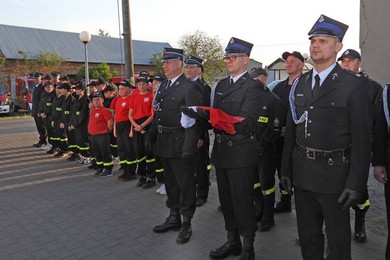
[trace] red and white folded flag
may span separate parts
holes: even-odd
[[[224,131],[225,132],[229,134],[235,134],[236,132],[234,128],[234,124],[244,121],[245,119],[244,117],[236,116],[232,116],[221,110],[209,107],[201,106],[193,106],[187,107],[195,112],[197,112],[197,108],[200,108],[209,111],[210,115],[210,120],[209,120],[213,128]],[[196,121],[195,119],[187,115],[182,112],[181,115],[181,123],[182,127],[187,128],[188,128],[194,125]]]

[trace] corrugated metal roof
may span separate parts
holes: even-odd
[[[75,33],[23,27],[6,25],[0,25],[0,48],[6,59],[20,59],[23,57],[17,52],[22,51],[26,53],[28,59],[36,59],[40,51],[49,52],[53,52],[70,62],[85,62],[84,45],[79,38],[79,33]],[[120,38],[106,37],[93,35],[91,40],[88,44],[88,60],[92,63],[99,63],[104,62],[114,64],[121,64]],[[162,52],[165,47],[171,47],[169,43],[156,42],[133,40],[133,44],[134,64],[141,65],[150,65],[150,59],[154,53]]]

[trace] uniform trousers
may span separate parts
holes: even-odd
[[[118,157],[118,149],[117,140],[113,133],[110,133],[110,148],[112,156],[117,157]]]
[[[195,160],[186,161],[182,160],[179,156],[179,158],[160,158],[162,165],[164,169],[164,178],[165,186],[167,194],[167,199],[166,204],[168,208],[175,212],[177,212],[184,216],[192,217],[195,211],[196,197],[195,171]]]
[[[79,153],[76,142],[76,137],[75,130],[68,130],[68,128],[66,125],[66,134],[68,138],[68,145],[67,150],[72,152],[76,154],[80,154]]]
[[[121,122],[117,122],[116,125],[116,132],[118,147],[118,154],[120,159],[120,163],[123,168],[126,169],[127,174],[135,174],[137,165],[136,155],[135,154],[133,142],[129,136],[130,130],[130,125],[131,127],[130,121],[123,121]]]
[[[203,146],[199,148],[195,155],[196,169],[197,195],[198,199],[203,199],[207,200],[209,191],[209,176],[210,168],[209,170],[210,165],[209,150],[209,137],[207,134],[207,138],[204,141],[204,142]]]
[[[345,260],[351,259],[351,239],[350,216],[349,210],[342,210],[343,204],[338,202],[339,194],[324,194],[305,190],[295,187],[295,202],[297,219],[298,231],[303,259],[324,259],[324,241],[323,226],[325,221],[325,228],[329,249],[329,254],[326,259]]]
[[[88,142],[89,144],[88,128],[87,124],[81,124],[80,126],[75,129],[75,137],[76,143],[79,153],[83,156],[88,156],[89,154],[89,149]]]
[[[49,117],[45,117],[47,118],[42,118],[43,122],[47,132],[47,137],[48,143],[52,144],[53,145],[54,130],[52,126],[51,125],[51,121]]]
[[[111,169],[113,168],[113,164],[110,149],[109,150],[110,140],[109,133],[105,134],[97,135],[91,135],[91,149],[92,149],[95,156],[96,163],[100,169],[101,168]]]
[[[275,162],[274,158],[275,154],[273,145],[265,149],[261,155],[261,157],[258,169],[259,178],[261,186],[261,190],[264,191],[263,194],[266,192],[268,194],[274,193],[275,181],[275,175],[274,177],[275,169]]]
[[[138,165],[137,172],[137,174],[144,177],[155,178],[155,160],[153,155],[146,152],[145,145],[146,133],[142,134],[141,132],[138,132],[133,129],[133,136],[132,141],[133,139],[134,148]],[[147,117],[135,120],[138,125],[140,125],[148,119],[146,118]],[[148,128],[149,127],[147,127],[146,132]]]
[[[42,117],[35,116],[33,117],[35,122],[36,128],[38,132],[39,136],[39,141],[42,142],[47,142],[47,131],[45,127],[44,122]]]
[[[390,184],[388,183],[387,182],[384,186],[385,198],[386,208],[387,220],[388,232],[388,236],[386,250],[386,258],[384,259],[390,259],[390,221]]]
[[[254,236],[257,229],[254,200],[253,186],[255,182],[256,166],[254,165],[249,167],[239,168],[220,168],[216,167],[216,172],[219,197],[220,202],[225,221],[225,229],[228,231],[238,231],[241,236],[247,237]]]
[[[281,176],[281,168],[283,153],[284,141],[284,137],[279,137],[275,145],[275,169],[276,169],[279,180],[280,180]],[[280,184],[279,185],[280,190],[284,190],[283,187],[282,188]]]
[[[57,137],[58,143],[58,147],[59,147],[61,151],[66,152],[67,150],[67,145],[68,147],[66,132],[64,128],[60,128],[60,124],[58,121],[54,121],[54,130]]]

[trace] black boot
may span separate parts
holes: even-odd
[[[275,224],[274,219],[274,207],[275,197],[275,193],[270,193],[272,194],[264,195],[263,198],[264,207],[263,210],[263,216],[260,223],[259,227],[259,231],[261,232],[265,232],[270,230]]]
[[[244,237],[243,240],[243,245],[241,253],[239,260],[254,260],[255,258],[255,254],[253,245],[254,243],[254,236],[250,236],[248,237]]]
[[[368,240],[367,239],[365,228],[365,217],[366,213],[368,210],[369,206],[367,206],[363,209],[361,209],[357,207],[355,209],[355,233],[354,237],[355,241],[360,243],[364,243]]]
[[[176,241],[178,245],[179,244],[183,244],[188,242],[189,241],[192,234],[191,221],[191,217],[185,216],[183,216],[183,223],[180,231]]]
[[[256,188],[255,190],[254,188],[254,194],[255,202],[254,200],[256,215],[256,222],[260,222],[262,220],[263,214],[264,203],[263,200],[263,195],[260,188]]]
[[[281,200],[280,201],[276,203],[276,205],[274,209],[274,212],[275,214],[285,212],[290,212],[292,211],[291,204],[291,195],[285,194],[287,195],[282,194],[281,196]]]
[[[240,255],[240,254],[242,250],[242,246],[238,231],[228,231],[227,234],[227,238],[228,238],[227,242],[220,247],[216,249],[211,251],[209,257],[212,259],[223,259],[231,255],[236,255],[234,256]]]
[[[158,225],[153,228],[153,231],[157,233],[163,233],[168,231],[171,230],[177,231],[180,230],[181,226],[181,218],[179,213],[171,210],[169,215],[165,222],[159,225]]]

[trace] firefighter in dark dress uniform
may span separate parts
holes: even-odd
[[[39,141],[35,144],[33,144],[33,146],[38,148],[43,146],[47,144],[47,131],[44,124],[44,120],[42,118],[39,113],[39,105],[41,98],[42,95],[45,90],[44,89],[44,85],[41,78],[42,75],[39,73],[35,73],[34,76],[35,87],[33,88],[32,95],[32,109],[31,114],[34,119],[35,123],[39,136]]]
[[[208,129],[206,125],[202,125],[200,130],[200,134],[197,146],[198,150],[197,150],[195,159],[196,163],[196,172],[197,192],[196,207],[202,206],[202,205],[207,202],[210,182],[209,175],[211,167],[210,163],[209,152],[209,148],[210,140],[209,136]],[[185,74],[189,79],[198,83],[201,89],[202,101],[201,106],[210,106],[210,99],[211,89],[209,85],[201,78],[203,71],[203,60],[194,56],[190,55],[184,62],[185,66]]]
[[[390,126],[390,102],[390,93],[389,88],[390,84],[388,83],[383,91],[383,97],[382,102],[377,114],[375,122],[374,138],[373,143],[373,157],[372,164],[374,167],[374,177],[376,180],[384,185],[384,191],[386,207],[386,211],[388,231],[387,245],[386,248],[385,259],[390,259],[390,236],[389,238],[390,230],[390,184],[389,182],[390,176],[389,172],[390,168],[390,136],[389,132]]]
[[[255,134],[257,140],[259,155],[260,153],[260,162],[257,169],[258,174],[256,178],[257,181],[254,188],[255,194],[256,218],[260,222],[259,229],[260,232],[268,231],[275,225],[274,218],[275,188],[275,172],[276,156],[274,147],[280,135],[282,125],[286,125],[281,121],[284,116],[284,109],[282,101],[266,87],[268,73],[261,67],[251,69],[249,75],[254,79],[258,80],[263,83],[264,91],[261,96],[262,97],[262,101],[259,105],[261,109],[261,113],[258,119],[258,125]]]
[[[310,55],[314,65],[313,69],[295,81],[290,92],[290,102],[291,108],[287,118],[285,144],[283,156],[281,184],[291,194],[293,183],[299,237],[303,259],[324,259],[324,241],[323,228],[324,222],[329,248],[329,254],[326,259],[351,259],[351,233],[349,208],[360,202],[366,189],[370,162],[372,131],[372,115],[367,108],[371,106],[368,91],[364,81],[360,75],[343,70],[336,61],[337,54],[343,47],[342,40],[348,26],[322,14],[309,32],[310,46]]]
[[[163,224],[154,227],[153,231],[158,233],[180,229],[176,242],[179,244],[183,244],[189,241],[192,233],[191,224],[191,220],[195,211],[196,194],[195,177],[195,162],[194,157],[199,133],[197,125],[184,129],[181,125],[181,106],[199,106],[201,103],[201,96],[199,87],[196,83],[191,81],[182,73],[183,61],[183,49],[165,48],[162,62],[165,75],[168,79],[161,83],[154,101],[155,115],[148,137],[151,140],[156,138],[156,154],[161,160],[164,171],[164,178],[167,195],[166,205],[170,210],[170,215]],[[180,214],[183,216],[183,225],[182,223]],[[152,152],[149,144],[148,150]]]
[[[380,102],[382,94],[382,88],[380,84],[370,78],[364,73],[360,69],[362,65],[361,56],[356,50],[351,49],[347,49],[338,59],[342,68],[360,74],[362,78],[366,78],[366,86],[370,94],[370,98],[372,105],[371,109],[374,120],[379,109],[380,107]],[[355,224],[354,229],[355,233],[354,238],[356,242],[364,243],[367,239],[365,228],[365,219],[366,213],[370,206],[370,201],[368,197],[368,190],[364,195],[363,199],[359,204],[354,207],[355,213]]]
[[[210,252],[210,259],[223,259],[230,255],[241,255],[239,259],[255,259],[253,244],[257,228],[254,203],[253,188],[256,172],[256,167],[260,159],[257,149],[256,139],[253,134],[257,126],[257,121],[260,115],[260,109],[261,97],[264,91],[262,84],[248,75],[247,69],[249,62],[249,55],[254,44],[232,37],[225,50],[224,60],[230,77],[222,80],[216,85],[213,103],[213,107],[233,116],[239,116],[245,119],[234,125],[235,134],[229,134],[221,130],[214,129],[215,137],[211,160],[216,169],[219,198],[225,221],[225,228],[227,232],[227,242],[220,247]],[[240,239],[240,234],[243,238],[243,246]]]
[[[293,83],[295,79],[301,76],[304,65],[304,58],[301,53],[297,51],[289,52],[285,51],[282,55],[282,57],[285,61],[285,68],[288,75],[287,79],[277,84],[272,91],[274,93],[280,98],[283,103],[284,107],[284,113],[281,119],[282,124],[281,127],[281,134],[277,141],[275,145],[276,160],[275,169],[277,173],[279,180],[281,176],[281,166],[283,153],[284,139],[286,125],[286,120],[288,112],[290,107],[289,102],[289,94]],[[274,213],[290,212],[292,211],[291,202],[291,196],[281,186],[279,181],[280,194],[281,192],[280,200],[276,204],[274,209]]]

